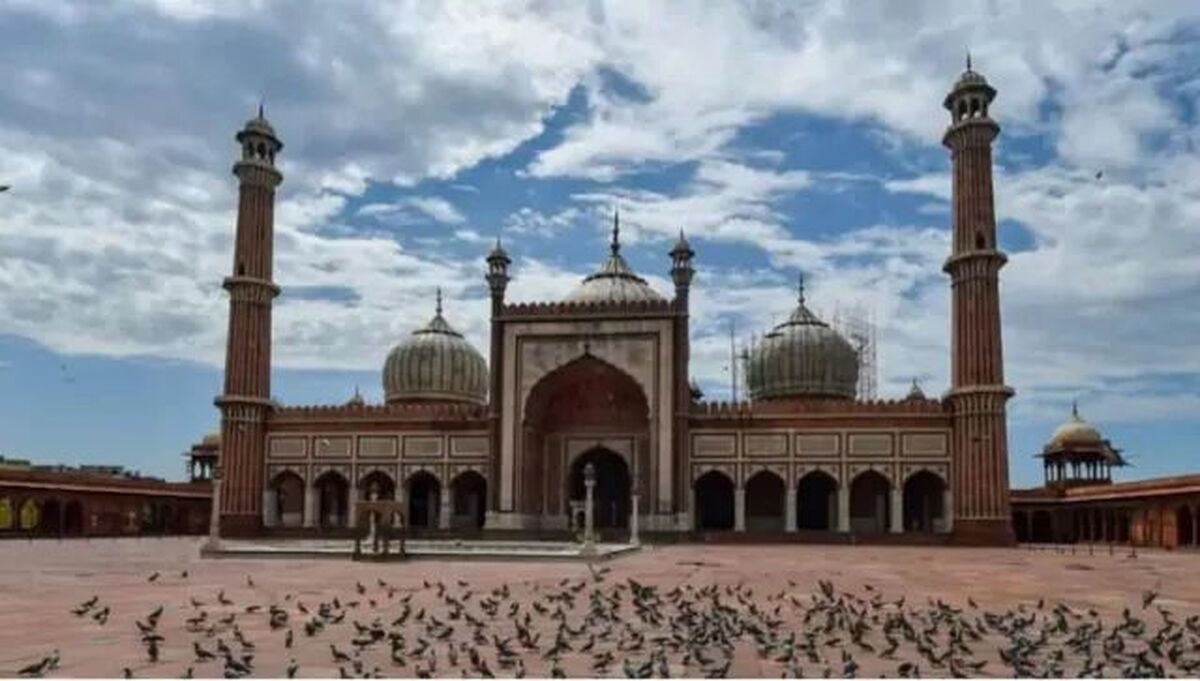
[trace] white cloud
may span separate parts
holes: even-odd
[[[621,205],[628,247],[670,239],[684,228],[697,245],[695,372],[710,383],[722,380],[725,314],[737,316],[743,330],[763,329],[792,306],[791,274],[750,272],[704,260],[721,243],[758,248],[773,267],[811,272],[813,306],[864,304],[880,323],[882,383],[899,393],[912,373],[926,377],[931,394],[946,384],[949,338],[947,284],[940,272],[949,179],[923,170],[884,187],[929,197],[930,226],[848,225],[834,234],[797,236],[809,216],[782,213],[781,199],[838,181],[871,181],[844,168],[818,173],[783,169],[778,149],[739,150],[741,131],[781,111],[868,122],[881,145],[935,147],[946,119],[939,105],[967,46],[1001,93],[993,110],[1007,131],[999,142],[1042,135],[1057,157],[1040,167],[998,174],[998,215],[1023,222],[1036,243],[1014,257],[1003,275],[1009,371],[1026,412],[1077,391],[1099,391],[1115,401],[1114,380],[1197,373],[1196,248],[1200,167],[1191,157],[1200,135],[1170,96],[1197,98],[1196,45],[1179,40],[1180,28],[1195,24],[1197,8],[1185,3],[912,2],[866,10],[837,3],[604,2],[565,4],[403,3],[349,4],[147,0],[126,3],[10,2],[1,10],[0,35],[14,86],[0,92],[0,178],[16,187],[0,200],[0,331],[33,338],[58,351],[139,354],[222,361],[227,303],[218,281],[229,269],[236,189],[228,174],[234,129],[265,95],[268,113],[286,143],[278,218],[278,279],[284,286],[343,287],[356,293],[354,302],[280,298],[275,352],[280,366],[376,368],[390,345],[426,318],[433,286],[445,286],[450,317],[482,348],[488,327],[478,263],[337,223],[349,199],[365,194],[369,183],[412,185],[430,178],[451,178],[542,134],[549,115],[581,86],[589,108],[532,156],[526,182],[571,175],[613,183],[576,189],[570,205],[531,201],[503,223],[505,233],[558,236],[579,226],[602,231],[611,205]],[[464,249],[491,239],[447,199],[425,195],[360,209],[365,218],[436,220]],[[515,255],[511,300],[557,300],[584,272]],[[692,162],[694,174],[672,189],[624,186],[629,172]],[[800,161],[824,140],[801,139]]]
[[[450,202],[440,197],[426,196],[415,196],[389,203],[371,203],[361,206],[356,212],[356,216],[376,218],[398,224],[409,224],[430,220],[449,225],[459,225],[466,222],[465,216]]]

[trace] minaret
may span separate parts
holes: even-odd
[[[510,280],[507,268],[512,262],[497,237],[496,244],[486,258],[488,269],[486,280],[491,294],[491,330],[489,364],[489,420],[490,448],[488,482],[488,511],[497,512],[499,508],[501,441],[501,424],[503,369],[503,324],[500,319],[503,313],[506,286]]]
[[[220,529],[226,535],[251,535],[261,531],[266,439],[265,421],[272,407],[270,387],[271,355],[271,315],[273,300],[281,290],[272,280],[273,262],[273,213],[276,188],[283,178],[275,166],[275,156],[283,147],[264,115],[260,104],[258,114],[235,136],[241,147],[241,157],[232,168],[240,183],[232,276],[227,277],[222,284],[231,297],[223,394],[214,400],[222,415],[220,464],[222,471],[222,489],[220,497]]]
[[[682,230],[677,241],[669,254],[672,259],[671,275],[675,285],[674,310],[674,399],[675,412],[673,452],[672,453],[675,508],[670,510],[677,514],[682,514],[689,508],[692,496],[689,483],[690,477],[687,472],[690,465],[688,453],[690,436],[688,429],[692,391],[690,380],[690,330],[689,301],[690,285],[694,275],[692,260],[694,253]],[[689,523],[688,518],[682,518],[680,522]],[[667,509],[651,509],[655,512],[661,512]],[[691,524],[685,524],[684,528],[690,528]]]
[[[952,385],[947,397],[953,416],[952,457],[953,532],[957,542],[979,544],[1011,544],[1014,540],[1011,526],[1006,427],[1006,402],[1014,393],[1004,382],[999,294],[999,271],[1008,259],[997,245],[992,180],[992,144],[1000,128],[989,116],[989,106],[997,93],[983,76],[971,69],[969,55],[966,69],[943,102],[951,114],[951,123],[943,136],[943,144],[950,149],[953,169],[953,223],[952,252],[943,269],[952,279]]]

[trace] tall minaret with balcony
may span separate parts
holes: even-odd
[[[1006,422],[1006,402],[1014,393],[1004,382],[999,284],[999,272],[1008,259],[998,248],[992,182],[992,145],[1000,129],[988,112],[996,93],[983,76],[972,69],[968,56],[967,67],[943,102],[952,120],[942,139],[952,158],[953,219],[952,252],[943,269],[952,279],[952,385],[947,397],[953,414],[952,457],[953,533],[959,543],[1006,544],[1013,543],[1009,497]]]
[[[488,487],[488,510],[494,512],[499,511],[499,495],[501,423],[503,372],[503,324],[501,320],[503,313],[505,294],[510,278],[508,271],[511,260],[498,239],[486,259],[487,267],[486,280],[489,288],[491,300],[491,330],[489,364],[489,376],[490,380],[488,401],[489,435],[489,480],[493,481]]]
[[[674,309],[674,391],[673,398],[675,413],[673,428],[675,440],[672,444],[672,478],[674,482],[673,498],[676,504],[675,509],[652,509],[656,513],[674,512],[680,524],[690,528],[691,524],[683,514],[687,512],[687,500],[691,498],[688,472],[689,460],[689,421],[692,392],[689,374],[690,354],[690,328],[689,301],[690,287],[694,274],[692,263],[694,253],[682,230],[677,241],[669,254],[672,259],[671,275],[675,286]]]
[[[272,407],[270,385],[271,361],[272,303],[281,290],[273,281],[273,214],[276,188],[283,179],[275,164],[276,156],[283,147],[261,108],[236,136],[242,155],[232,168],[240,183],[232,274],[222,282],[230,297],[230,308],[223,394],[214,400],[221,412],[221,466],[220,525],[223,534],[234,536],[256,534],[262,527],[262,508],[266,438],[266,419]]]

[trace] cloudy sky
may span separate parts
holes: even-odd
[[[112,462],[171,478],[182,476],[181,451],[215,425],[228,302],[219,284],[230,268],[236,194],[233,135],[262,99],[284,143],[277,223],[274,392],[285,404],[342,402],[359,386],[368,399],[381,399],[380,368],[389,348],[430,315],[434,287],[446,289],[448,318],[484,351],[488,316],[481,257],[499,234],[515,259],[511,300],[556,300],[603,257],[609,211],[620,205],[626,256],[660,291],[669,292],[667,249],[681,227],[696,248],[692,370],[710,398],[728,397],[728,324],[744,339],[789,312],[797,270],[807,272],[809,301],[827,318],[857,307],[878,324],[880,396],[901,396],[915,376],[931,395],[946,390],[949,361],[948,282],[939,268],[948,251],[948,158],[939,141],[947,119],[940,100],[963,66],[965,50],[999,91],[996,185],[1001,244],[1011,255],[1002,286],[1008,380],[1018,390],[1010,411],[1012,471],[1017,485],[1041,479],[1033,454],[1077,398],[1082,413],[1128,452],[1136,478],[1200,468],[1200,122],[1200,13],[1195,2],[547,2],[272,2],[265,0],[0,0],[0,182],[13,188],[0,196],[0,453],[49,462]]]

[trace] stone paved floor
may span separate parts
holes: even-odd
[[[387,564],[352,563],[338,560],[203,560],[198,557],[199,539],[143,539],[0,542],[0,676],[7,677],[56,648],[61,651],[61,664],[50,676],[118,677],[126,666],[137,676],[177,677],[191,666],[197,676],[221,676],[219,663],[197,663],[191,650],[194,639],[211,651],[217,637],[234,646],[231,627],[222,627],[213,638],[185,631],[184,620],[197,612],[188,599],[202,600],[210,622],[236,612],[238,627],[253,644],[255,674],[280,677],[292,657],[299,663],[299,676],[339,676],[329,650],[330,642],[349,652],[355,632],[349,622],[380,618],[386,627],[399,612],[398,600],[414,592],[413,603],[448,621],[445,607],[423,583],[443,580],[459,596],[469,588],[479,596],[507,582],[514,600],[527,603],[553,590],[563,578],[590,581],[589,567],[571,563],[513,563],[419,561]],[[1145,590],[1161,591],[1157,603],[1183,616],[1200,614],[1200,553],[1142,552],[1132,559],[1127,551],[1067,554],[1023,549],[954,549],[931,547],[771,546],[687,546],[647,547],[643,552],[609,561],[608,585],[630,578],[661,587],[747,584],[768,608],[782,602],[782,591],[807,600],[825,578],[841,589],[869,596],[868,585],[891,600],[904,594],[911,604],[935,597],[965,608],[969,597],[985,609],[999,611],[1045,598],[1081,609],[1094,608],[1103,618],[1116,620],[1125,606],[1139,610]],[[347,610],[346,621],[311,638],[304,635],[297,600],[311,609],[334,598],[361,603]],[[134,623],[161,605],[164,609],[158,629],[165,638],[157,665],[148,661]],[[736,653],[731,675],[779,677],[781,665],[755,656],[752,642]],[[271,631],[265,612],[245,613],[245,606],[273,604],[289,610],[296,643],[290,651],[283,648],[283,630]],[[95,594],[112,610],[106,625],[72,615],[68,610]],[[368,671],[377,664],[384,674],[413,675],[415,667],[393,668],[385,645],[362,654]],[[562,665],[571,675],[593,675],[583,653],[565,655]],[[894,674],[895,662],[866,660],[859,673]],[[549,673],[540,655],[531,654],[526,664],[530,677]],[[542,647],[555,637],[549,621],[533,627],[543,632]],[[512,634],[511,621],[501,615],[495,626],[502,636]],[[588,606],[586,590],[571,625],[576,626]],[[438,675],[460,676],[442,657]],[[411,619],[406,632],[410,649],[419,632]],[[377,584],[380,578],[397,589],[391,600]],[[608,675],[623,676],[619,656]],[[221,589],[235,605],[215,603]],[[356,581],[369,587],[366,596],[356,594]],[[1006,675],[1003,666],[988,666],[988,673]],[[804,668],[807,674],[820,675],[819,665]],[[152,584],[146,580],[154,571],[161,574]],[[512,676],[492,663],[499,676]],[[672,674],[684,672],[672,662]]]

